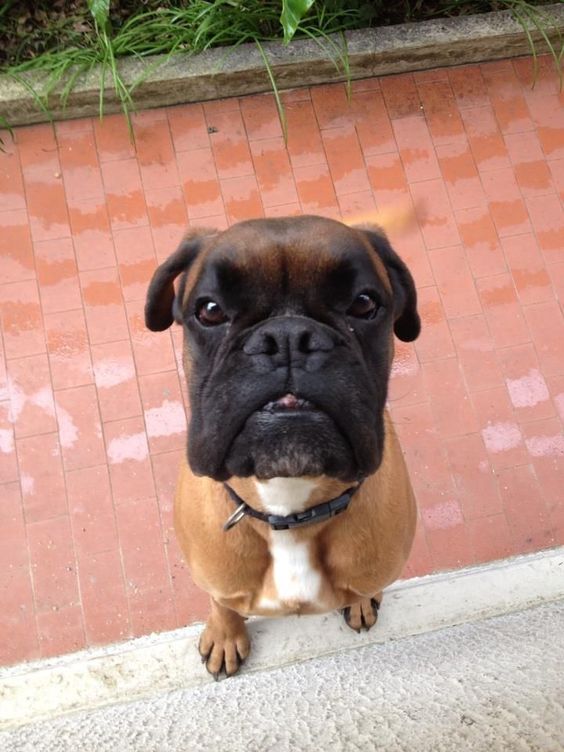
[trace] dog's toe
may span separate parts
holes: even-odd
[[[214,629],[206,628],[203,633],[198,647],[203,663],[205,663],[207,671],[213,676],[214,680],[218,681],[222,673],[229,677],[235,674],[249,654],[250,650],[250,643],[245,630],[239,634],[227,636],[223,634],[214,633]]]
[[[377,620],[379,605],[379,601],[374,598],[363,598],[357,603],[349,607],[344,608],[342,612],[345,622],[350,628],[359,633],[363,630],[367,631],[373,627]]]

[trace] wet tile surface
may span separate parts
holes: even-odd
[[[177,367],[182,342],[178,330],[152,335],[143,325],[143,296],[153,269],[173,250],[187,226],[221,227],[247,217],[316,213],[336,218],[424,199],[428,208],[416,229],[391,240],[410,265],[418,285],[423,334],[414,345],[397,343],[389,405],[407,458],[419,506],[419,526],[405,577],[465,566],[564,543],[564,208],[564,99],[549,59],[541,58],[537,84],[531,89],[532,62],[526,58],[354,82],[350,102],[341,83],[284,93],[289,139],[285,146],[273,96],[263,95],[141,112],[133,117],[137,148],[132,145],[122,116],[19,128],[0,159],[0,665],[51,655],[185,624],[205,616],[208,600],[192,583],[172,532],[172,505],[177,469],[184,447],[185,380]]]

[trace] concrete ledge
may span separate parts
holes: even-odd
[[[474,16],[437,20],[356,31],[346,32],[351,79],[356,79],[448,65],[456,65],[528,54],[530,50],[526,35],[508,10]],[[235,49],[218,48],[196,55],[155,56],[144,60],[124,59],[119,62],[120,73],[128,86],[143,78],[134,93],[136,106],[140,109],[263,92],[272,89],[262,57],[255,45],[250,42]],[[312,40],[295,40],[288,46],[276,42],[263,44],[279,88],[283,89],[342,80],[346,78]],[[3,74],[0,78],[0,113],[12,126],[41,122],[48,119],[26,87]],[[99,72],[95,70],[80,78],[63,108],[56,93],[50,99],[50,109],[54,120],[98,115],[99,109]],[[550,34],[553,44],[562,44],[558,35],[564,31],[564,6],[559,3],[542,7],[554,21],[554,29]],[[104,112],[110,113],[122,110],[114,89],[108,85]],[[23,76],[29,85],[41,92],[46,77],[39,72]],[[532,27],[530,31],[539,52],[547,51],[547,47],[538,31]],[[342,45],[341,37],[337,35],[332,38],[336,45]]]
[[[394,583],[386,592],[378,624],[371,632],[357,635],[345,626],[341,616],[335,614],[270,620],[255,619],[249,623],[254,650],[244,669],[245,673],[269,669],[367,645],[384,642],[507,613],[564,598],[564,547],[472,568]],[[79,710],[125,702],[179,689],[197,686],[212,681],[202,665],[195,647],[200,626],[194,625],[181,630],[142,638],[106,648],[88,650],[54,659],[0,669],[0,728],[7,728]]]

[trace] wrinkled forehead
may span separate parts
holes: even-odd
[[[210,243],[203,259],[199,277],[212,275],[216,277],[218,285],[233,283],[235,277],[240,276],[268,287],[284,285],[295,291],[314,287],[334,278],[353,284],[356,276],[373,277],[386,287],[388,282],[384,266],[363,235],[339,222],[319,217],[296,217],[279,219],[252,220],[235,225],[219,235]]]

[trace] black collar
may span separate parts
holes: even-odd
[[[362,479],[357,485],[348,489],[338,497],[311,507],[303,511],[285,516],[275,515],[263,513],[252,508],[226,483],[223,484],[231,499],[237,504],[237,508],[229,517],[223,527],[226,532],[236,525],[246,515],[267,523],[275,531],[290,529],[324,521],[340,514],[346,510],[352,498],[362,483]]]

